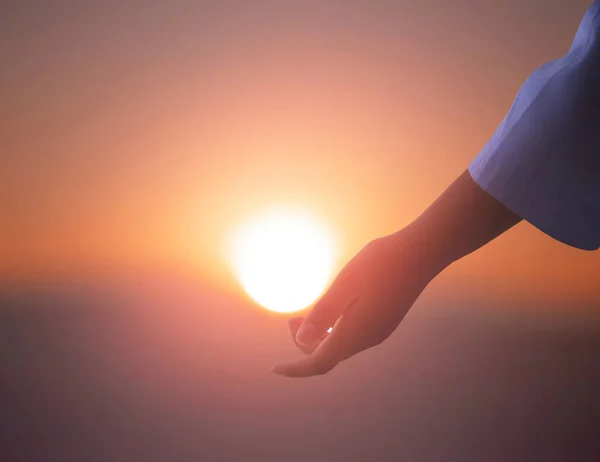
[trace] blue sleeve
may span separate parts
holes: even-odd
[[[600,246],[600,36],[600,1],[596,1],[584,16],[569,53],[560,59],[546,64],[534,72],[521,88],[511,108],[493,136],[469,167],[470,174],[480,187],[515,213],[548,235],[568,245],[587,250],[597,250]]]

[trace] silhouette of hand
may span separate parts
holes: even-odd
[[[295,343],[307,356],[297,361],[275,365],[272,369],[273,373],[290,377],[307,377],[326,374],[340,362],[364,350],[380,344],[392,334],[422,291],[442,268],[418,249],[405,231],[400,232],[374,240],[364,247],[341,271],[329,289],[315,305],[305,318],[299,317],[289,319],[288,324]]]

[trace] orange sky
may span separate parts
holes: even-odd
[[[16,5],[0,21],[0,122],[0,269],[3,276],[26,276],[94,262],[116,266],[139,261],[191,268],[222,283],[227,271],[221,251],[225,233],[249,216],[274,204],[297,204],[310,208],[339,232],[343,261],[370,239],[395,230],[410,222],[459,175],[489,138],[504,115],[521,83],[534,68],[566,51],[589,1],[484,1],[348,2],[199,2],[195,5],[80,5],[77,1],[28,8]],[[589,298],[600,292],[600,254],[577,251],[552,240],[523,223],[492,244],[451,268],[437,288],[470,288],[492,296]]]

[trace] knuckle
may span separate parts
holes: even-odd
[[[383,238],[379,237],[372,240],[368,243],[366,247],[370,249],[376,249],[380,248],[383,242]]]

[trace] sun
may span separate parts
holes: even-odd
[[[238,279],[248,295],[264,308],[281,313],[289,313],[301,310],[312,304],[324,290],[329,280],[333,268],[335,248],[333,239],[328,227],[307,211],[291,209],[273,210],[258,216],[236,229],[232,237],[231,254],[232,265]]]

